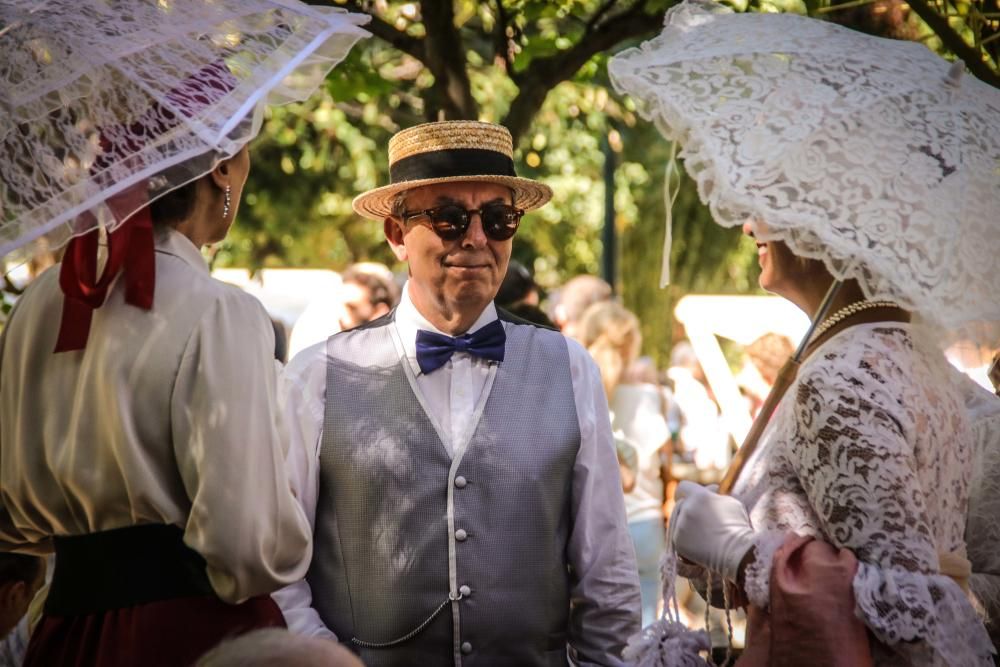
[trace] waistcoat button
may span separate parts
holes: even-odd
[[[465,488],[467,484],[467,479],[462,476],[457,476],[454,481],[455,486],[460,489]]]
[[[459,588],[459,593],[464,597],[471,596],[472,590],[468,585],[464,585]]]
[[[467,532],[463,529],[458,529],[455,533],[455,537],[457,541],[462,541],[466,540],[467,536]]]
[[[471,642],[463,642],[460,647],[463,654],[470,654],[473,649]]]

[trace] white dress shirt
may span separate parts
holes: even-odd
[[[566,554],[578,580],[569,592],[573,601],[568,632],[570,646],[585,655],[595,655],[592,646],[625,641],[638,628],[639,594],[633,547],[628,533],[607,404],[597,367],[582,346],[567,338],[572,381],[581,439],[574,470],[571,535]],[[420,329],[442,334],[418,312],[405,285],[393,320],[419,389],[440,434],[450,435],[443,444],[453,455],[455,443],[463,443],[486,383],[491,362],[457,351],[444,366],[428,374],[422,374],[416,360],[416,333]],[[311,522],[315,523],[319,478],[319,453],[322,436],[327,367],[326,342],[307,348],[286,366],[282,387],[293,438],[288,463],[293,484]],[[272,594],[284,613],[289,629],[299,634],[334,637],[311,606],[311,592],[305,580]],[[491,302],[467,332],[474,332],[497,319],[496,308]],[[580,659],[579,664],[622,664],[618,656],[602,656],[600,663]]]
[[[28,286],[0,338],[0,549],[44,553],[52,551],[51,537],[77,535],[141,524],[168,524],[182,527],[186,544],[206,558],[208,579],[221,598],[231,603],[268,592],[304,577],[312,553],[309,525],[286,480],[283,458],[287,444],[277,413],[277,377],[272,326],[257,299],[211,278],[202,254],[187,238],[174,230],[162,230],[156,237],[154,306],[147,311],[125,303],[122,277],[113,284],[104,305],[95,311],[86,349],[53,354],[64,301],[58,284],[60,267],[53,267]]]

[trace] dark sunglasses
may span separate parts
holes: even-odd
[[[448,204],[419,211],[403,213],[402,220],[408,223],[411,219],[422,218],[426,220],[425,224],[443,240],[454,241],[464,236],[470,225],[473,214],[479,214],[485,236],[496,241],[503,241],[511,238],[517,230],[524,211],[507,204],[497,203],[488,203],[478,209],[466,209],[456,204]]]

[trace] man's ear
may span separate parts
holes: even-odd
[[[391,216],[384,219],[383,227],[385,236],[394,254],[399,261],[403,262],[407,261],[407,253],[406,248],[403,242],[404,234],[403,230],[399,222]]]

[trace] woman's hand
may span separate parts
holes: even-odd
[[[739,500],[730,496],[722,496],[710,489],[688,481],[681,481],[675,495],[677,502],[670,520],[669,531],[670,542],[680,556],[721,574],[731,581],[737,582],[741,564],[754,545],[753,540],[754,532],[745,508]]]

